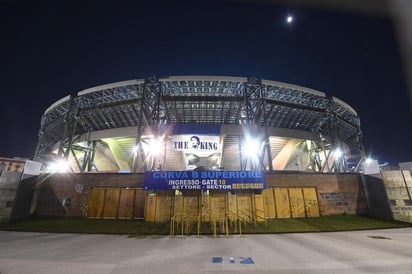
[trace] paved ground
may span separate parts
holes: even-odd
[[[207,236],[199,238],[192,236],[186,238],[159,236],[140,238],[127,238],[127,236],[109,235],[61,234],[12,232],[0,231],[0,274],[25,273],[76,273],[230,273],[383,273],[412,273],[412,228],[400,229],[347,232],[290,234],[232,236],[228,238],[221,236],[214,238]],[[232,256],[235,262],[229,262]]]

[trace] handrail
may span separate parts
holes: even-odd
[[[236,221],[237,219],[237,214],[238,216],[237,212],[231,210],[227,210],[225,213],[229,220],[235,219],[233,220]]]
[[[256,213],[261,212],[259,213],[263,213],[263,219],[265,223],[265,228],[267,225],[267,220],[266,215],[264,210],[259,209],[255,209]],[[258,219],[258,214],[256,214],[256,219]]]
[[[201,215],[199,212],[198,216],[197,225],[197,236],[199,239],[200,235],[201,221]]]
[[[218,220],[223,221],[224,230],[227,238],[228,237],[229,237],[228,219],[224,211],[223,215],[222,213],[218,214],[214,213],[212,214],[213,226],[213,234],[215,239],[217,236],[217,222]]]
[[[255,214],[256,215],[252,210],[246,208],[243,210],[245,217],[249,217],[254,223],[255,226],[257,226],[256,222],[256,218]],[[245,226],[246,224],[247,218],[245,218]]]
[[[182,214],[175,214],[175,215],[171,217],[170,222],[170,238],[174,238],[175,236],[175,227],[176,223],[180,223],[179,222],[183,224],[183,216]],[[182,233],[182,238],[183,236],[183,231]],[[183,229],[183,225],[182,226],[182,231]]]
[[[178,213],[171,217],[170,222],[170,237],[173,238],[175,237],[175,229],[176,223],[180,222],[181,226],[181,238],[185,238],[184,237],[185,232],[188,236],[190,233],[191,222],[196,222],[196,231],[197,237],[200,237],[201,219],[201,214],[193,215],[188,214],[188,212],[183,212],[185,213]]]
[[[246,229],[246,218],[243,218],[241,214],[240,216],[238,213],[239,230],[239,234],[241,238],[242,234],[242,221],[244,221],[245,227]]]
[[[242,235],[242,222],[246,229],[247,223],[254,223],[256,227],[258,221],[264,221],[267,227],[267,221],[265,211],[260,209],[256,209],[252,210],[244,207],[244,209],[235,211],[231,210],[227,210],[223,212],[212,211],[209,215],[213,233],[213,237],[217,238],[217,224],[220,223],[226,236],[229,237],[229,221],[235,225],[234,232]],[[170,237],[174,239],[176,231],[176,225],[179,224],[181,229],[181,237],[183,238],[185,234],[189,235],[193,230],[193,224],[196,223],[196,233],[197,237],[200,237],[201,224],[202,220],[202,216],[201,212],[197,212],[197,214],[190,214],[194,212],[184,210],[184,212],[176,214],[170,218]]]
[[[175,220],[175,216],[172,216],[170,220],[170,236],[168,237],[173,238],[174,238],[174,232],[175,234],[174,226]]]
[[[230,222],[230,223],[232,227],[234,223],[235,228],[234,229],[234,233],[237,233],[237,223],[239,218],[238,217],[238,213],[234,211],[230,210],[227,210],[225,213],[227,217],[229,222]]]

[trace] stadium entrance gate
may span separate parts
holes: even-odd
[[[124,188],[93,188],[89,196],[87,212],[87,217],[90,218],[122,219],[144,219],[145,213],[145,202],[148,192],[142,189]]]
[[[134,188],[94,188],[90,191],[87,213],[87,218],[128,219],[143,219],[149,222],[167,222],[172,219],[178,222],[215,222],[221,220],[226,220],[230,222],[242,221],[247,222],[262,222],[269,218],[319,217],[319,208],[316,187],[294,188],[268,188],[258,192],[252,191],[224,192],[215,190],[194,191],[151,191]]]

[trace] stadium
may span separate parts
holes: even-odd
[[[70,162],[70,169],[74,172],[138,172],[158,170],[191,170],[195,169],[220,170],[262,170],[267,171],[286,170],[320,172],[344,172],[357,170],[363,155],[359,117],[354,109],[336,97],[327,97],[325,93],[311,89],[278,82],[249,78],[193,76],[180,76],[161,79],[153,77],[148,79],[125,81],[87,89],[74,96],[68,96],[56,102],[46,110],[42,118],[38,146],[35,159],[46,164],[52,163],[54,159],[67,158]],[[192,145],[192,136],[197,143]]]
[[[61,99],[49,107],[42,116],[38,144],[34,159],[42,164],[44,174],[37,185],[31,207],[38,216],[70,216],[94,218],[141,219],[151,222],[199,223],[204,222],[262,222],[269,218],[294,218],[346,213],[368,213],[368,207],[359,173],[364,157],[361,137],[360,120],[355,110],[342,100],[309,88],[264,79],[215,76],[173,76],[166,78],[153,77],[109,84],[87,89]]]

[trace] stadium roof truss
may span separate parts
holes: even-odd
[[[192,123],[203,124],[240,125],[250,129],[259,128],[264,134],[265,146],[262,151],[261,164],[258,168],[273,171],[271,146],[270,133],[274,129],[282,129],[309,133],[313,136],[313,157],[312,162],[316,163],[316,148],[324,145],[330,147],[327,157],[331,157],[333,148],[344,148],[348,154],[347,159],[356,159],[354,165],[358,167],[363,156],[362,138],[359,116],[349,105],[335,97],[328,97],[323,93],[315,90],[283,83],[252,78],[202,76],[179,76],[160,79],[153,77],[142,80],[132,80],[105,85],[78,92],[77,96],[66,96],[48,108],[42,117],[35,159],[46,162],[52,151],[57,149],[57,156],[66,158],[75,150],[83,150],[84,154],[82,162],[78,162],[80,171],[92,170],[94,156],[93,152],[98,138],[92,138],[93,133],[115,129],[134,128],[135,144],[143,143],[149,127],[153,135],[161,135],[167,125]],[[336,171],[348,171],[348,165],[344,161],[331,163],[327,159],[322,166],[318,164],[317,170],[325,172]],[[151,164],[146,164],[144,170],[156,168]],[[249,169],[247,163],[243,163],[241,169]],[[82,141],[88,143],[80,147],[76,144]],[[140,155],[143,159],[148,155]]]

